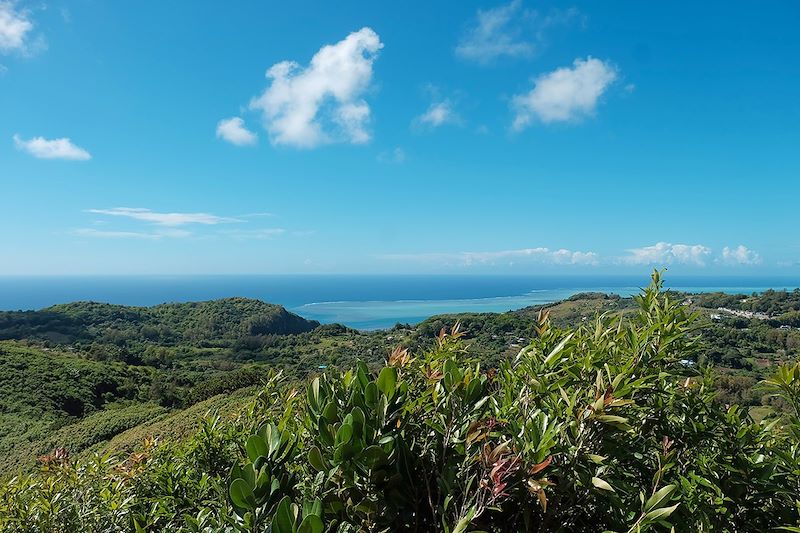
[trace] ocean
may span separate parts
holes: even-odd
[[[580,292],[601,292],[630,296],[649,283],[648,276],[514,276],[468,275],[232,275],[228,276],[128,276],[0,277],[0,310],[27,310],[43,308],[53,304],[87,300],[128,305],[147,306],[167,302],[199,301],[236,296],[255,298],[282,305],[301,316],[325,323],[337,323],[364,330],[386,328],[398,323],[417,323],[434,314],[462,312],[501,312],[561,300]],[[754,293],[770,289],[793,289],[800,286],[799,278],[771,277],[673,276],[666,277],[668,288],[690,292]]]

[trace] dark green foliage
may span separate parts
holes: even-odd
[[[245,298],[229,298],[215,301],[159,305],[152,307],[133,307],[90,302],[79,302],[54,306],[38,311],[0,313],[0,339],[39,339],[55,343],[94,343],[125,348],[140,348],[144,345],[174,346],[182,344],[191,344],[198,347],[229,346],[236,341],[268,335],[284,335],[311,331],[320,324],[315,321],[309,321],[287,311],[283,307]]]
[[[150,382],[147,370],[130,367],[120,364],[104,364],[82,359],[74,355],[56,350],[45,351],[9,342],[0,342],[0,456],[7,458],[0,467],[0,472],[18,465],[18,458],[23,454],[32,460],[36,454],[48,451],[40,446],[30,449],[30,443],[48,441],[57,428],[73,423],[83,417],[98,413],[110,403],[135,399],[140,396],[142,383]],[[92,438],[82,439],[83,445],[93,444]]]

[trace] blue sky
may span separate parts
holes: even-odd
[[[800,275],[800,70],[799,5],[795,2],[612,3],[480,2],[136,2],[0,0],[0,274],[279,273],[636,273],[658,265],[686,273]]]

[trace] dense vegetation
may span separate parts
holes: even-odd
[[[192,354],[191,350],[231,348],[239,344],[246,347],[248,342],[258,344],[271,336],[308,332],[319,326],[319,322],[307,320],[286,311],[283,307],[245,298],[229,298],[215,301],[159,305],[152,307],[133,307],[90,302],[80,302],[57,305],[38,311],[0,313],[0,339],[35,339],[57,344],[71,344],[96,359],[119,360],[129,363],[168,366],[173,358]]]
[[[55,306],[38,312],[0,313],[0,337],[12,340],[0,341],[0,429],[0,478],[34,466],[36,457],[61,444],[75,454],[88,454],[127,429],[189,407],[214,396],[263,384],[265,367],[282,369],[289,378],[301,378],[324,368],[348,368],[359,360],[378,365],[397,344],[419,352],[427,350],[436,334],[460,321],[471,354],[489,368],[513,357],[532,339],[538,313],[546,308],[553,326],[566,327],[582,324],[603,313],[629,315],[638,309],[634,299],[587,292],[557,303],[506,313],[471,313],[433,317],[416,326],[398,325],[390,331],[360,332],[337,325],[316,326],[276,306],[239,298],[191,304],[170,304],[147,308],[80,303]],[[769,291],[758,295],[671,295],[701,314],[699,332],[705,348],[690,362],[713,366],[718,403],[746,406],[757,419],[767,415],[773,409],[786,409],[786,403],[770,395],[760,383],[782,364],[799,359],[800,330],[783,322],[793,309],[800,308],[800,292]]]
[[[282,307],[240,297],[212,302],[161,305],[149,308],[129,307],[85,302],[53,306],[42,311],[0,313],[0,339],[13,339],[0,341],[0,458],[0,473],[13,472],[32,465],[36,457],[62,444],[77,453],[110,439],[121,432],[164,415],[169,409],[183,408],[216,395],[260,383],[264,369],[255,369],[249,351],[241,348],[259,339],[275,339],[314,330],[318,324],[287,312]]]
[[[334,531],[635,531],[675,529],[679,531],[764,531],[783,526],[795,531],[800,525],[800,364],[780,365],[763,385],[765,394],[778,396],[786,409],[757,422],[742,407],[724,405],[715,398],[712,371],[700,371],[693,363],[705,355],[705,339],[697,332],[705,319],[679,296],[661,293],[657,275],[652,286],[623,311],[584,320],[576,328],[559,327],[544,310],[534,318],[530,309],[503,319],[487,339],[520,342],[522,317],[529,316],[526,344],[511,357],[498,356],[486,365],[469,348],[481,343],[455,326],[436,335],[426,350],[396,348],[382,365],[358,363],[345,372],[333,368],[303,380],[268,372],[250,401],[216,406],[189,438],[156,440],[143,436],[135,450],[77,460],[62,448],[42,459],[40,472],[15,478],[0,488],[0,525],[4,530],[37,531]],[[407,346],[416,345],[425,325],[413,331],[402,328],[378,338],[401,337]],[[606,305],[604,297],[586,306]]]

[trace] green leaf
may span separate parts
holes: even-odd
[[[628,422],[628,419],[624,417],[613,415],[599,415],[597,418],[599,421],[607,423],[613,423],[624,424]]]
[[[298,533],[322,533],[324,529],[324,525],[320,517],[316,515],[309,515],[304,518],[300,525],[298,529]]]
[[[318,471],[322,471],[326,470],[324,461],[321,454],[320,450],[316,445],[309,450],[308,455],[308,460],[312,467]]]
[[[594,486],[599,489],[607,491],[615,492],[614,488],[606,481],[598,477],[592,477],[591,481]]]
[[[252,490],[246,481],[240,478],[238,478],[232,481],[229,488],[229,493],[232,503],[237,507],[243,509],[256,510],[256,501]]]
[[[246,442],[246,449],[249,460],[255,462],[260,457],[268,457],[268,448],[266,443],[262,437],[258,435],[251,435]]]
[[[394,367],[384,367],[380,373],[376,383],[379,390],[390,400],[393,396],[396,388],[397,378],[397,369]]]
[[[307,392],[307,400],[308,404],[312,411],[312,412],[317,413],[320,409],[320,382],[319,378],[315,378],[312,382],[310,387],[308,387]]]
[[[303,502],[303,517],[307,517],[311,515],[316,515],[322,518],[322,504],[321,499],[317,498],[312,501],[307,501],[307,500]]]
[[[374,408],[377,403],[378,394],[378,390],[377,386],[374,382],[370,382],[364,389],[364,397],[366,405],[372,408]]]
[[[562,350],[573,336],[574,336],[575,332],[572,332],[563,339],[550,353],[543,361],[544,365],[548,365],[552,364],[557,356]]]
[[[656,508],[661,507],[662,503],[672,494],[676,487],[675,485],[667,485],[662,488],[656,492],[649,498],[645,504],[645,511],[648,512]]]
[[[645,520],[652,521],[657,521],[667,517],[681,504],[679,503],[669,507],[665,507],[657,509],[651,511],[645,515]]]
[[[343,443],[347,443],[351,441],[353,434],[353,429],[352,425],[348,424],[343,424],[339,429],[336,434],[335,441],[337,446]]]
[[[322,416],[329,422],[333,422],[337,420],[338,414],[338,410],[336,405],[333,401],[329,401],[326,405],[322,412]]]
[[[459,520],[453,528],[452,533],[465,533],[471,522],[476,512],[474,505],[469,510],[466,515]]]
[[[362,452],[362,456],[364,460],[370,468],[374,468],[377,464],[387,459],[387,455],[381,447],[377,445],[373,445],[368,447]]]
[[[357,370],[356,375],[360,385],[362,389],[370,382],[367,376],[368,372],[368,369],[366,365],[363,361],[358,361],[356,367],[357,365]]]
[[[326,445],[331,447],[334,443],[334,437],[331,433],[330,425],[321,417],[318,423],[318,433],[320,440]]]
[[[272,530],[278,533],[294,533],[294,526],[295,518],[291,509],[291,501],[289,497],[285,496],[278,505],[271,524]]]

